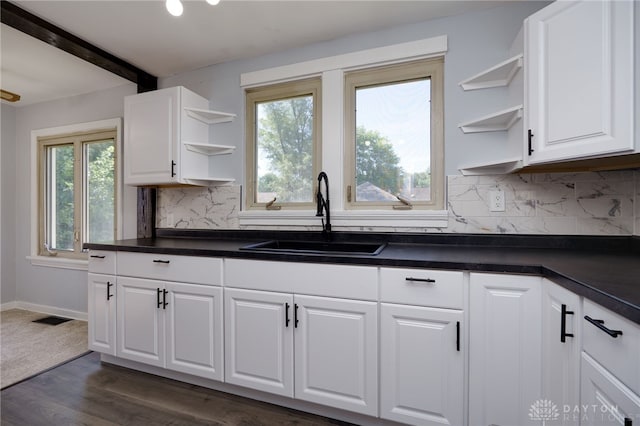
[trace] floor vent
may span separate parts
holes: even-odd
[[[57,325],[70,321],[72,321],[72,319],[59,317],[55,316],[49,316],[45,317],[31,322],[37,323],[39,323],[56,326]]]

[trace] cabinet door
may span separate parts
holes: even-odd
[[[470,280],[470,298],[469,321],[470,332],[469,425],[508,425],[539,424],[528,417],[531,406],[541,397],[541,277],[472,273]]]
[[[463,357],[461,350],[462,338],[460,334],[463,320],[463,311],[431,308],[381,303],[381,358],[380,363],[381,417],[387,419],[414,425],[462,425],[464,408]]]
[[[124,152],[125,184],[132,185],[146,185],[176,183],[180,164],[178,156],[179,126],[179,88],[176,87],[125,97],[124,144]]]
[[[527,112],[528,126],[533,132],[533,152],[529,158],[530,164],[600,155],[634,149],[633,126],[634,115],[633,84],[633,1],[559,1],[546,7],[528,18],[525,25],[527,40]]]
[[[166,367],[178,371],[202,377],[219,380],[223,380],[223,332],[222,289],[219,287],[178,283],[166,283],[167,296],[166,319]]]
[[[369,415],[377,415],[378,372],[377,341],[377,303],[341,299],[295,295],[295,302],[295,398]]]
[[[225,288],[225,382],[276,394],[293,397],[293,296],[289,294]]]
[[[115,276],[88,273],[88,278],[88,347],[92,350],[112,355],[116,355],[116,319],[115,315],[116,311],[116,280]]]
[[[581,396],[580,408],[574,409],[572,418],[579,417],[581,425],[586,426],[621,425],[633,425],[640,424],[640,397],[628,388],[588,354],[582,351]]]
[[[580,366],[580,352],[581,342],[580,338],[581,300],[579,296],[559,286],[548,280],[544,280],[543,285],[542,316],[543,334],[543,355],[542,362],[543,368],[542,397],[554,404],[559,408],[567,406],[572,407],[578,406],[579,402]],[[562,416],[557,419],[559,424],[566,425],[575,425],[579,423],[571,416]]]
[[[125,277],[117,277],[117,356],[157,366],[164,367],[165,344],[164,339],[164,326],[163,291],[165,283],[160,281],[140,279]]]

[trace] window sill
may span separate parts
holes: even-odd
[[[446,228],[448,224],[448,210],[442,210],[435,211],[429,210],[404,211],[400,213],[393,211],[381,211],[360,210],[356,211],[339,211],[331,213],[331,224],[335,231],[337,227],[382,227],[405,228]],[[320,226],[321,218],[315,216],[315,211],[284,211],[243,211],[239,213],[239,226]]]
[[[61,258],[45,256],[27,256],[27,258],[31,263],[31,265],[36,266],[51,267],[56,268],[77,270],[88,271],[88,260],[77,259]]]

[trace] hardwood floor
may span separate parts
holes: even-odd
[[[71,425],[244,425],[347,425],[342,422],[240,397],[107,364],[101,364],[99,353],[91,353],[26,381],[7,388],[0,393],[1,405],[1,424],[6,426]]]

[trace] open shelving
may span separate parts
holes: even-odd
[[[229,122],[233,121],[236,116],[236,114],[222,112],[203,109],[194,108],[188,107],[183,108],[187,114],[187,115],[204,123],[209,124],[215,124],[220,123]]]
[[[491,132],[496,131],[505,131],[511,128],[516,122],[522,118],[523,112],[523,105],[519,105],[498,112],[487,115],[465,123],[460,124],[458,127],[465,133]]]
[[[214,144],[202,143],[183,141],[183,143],[188,150],[202,154],[210,156],[215,155],[220,155],[231,154],[235,150],[235,146],[221,145]]]
[[[504,86],[508,86],[516,74],[523,67],[523,54],[519,54],[473,76],[459,83],[463,90],[467,91],[481,89]]]

